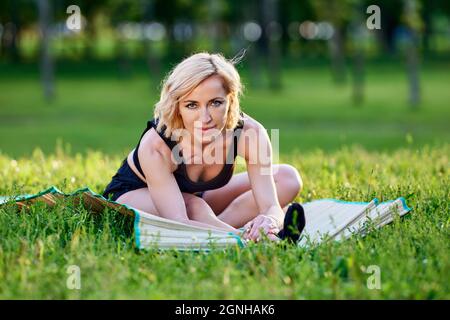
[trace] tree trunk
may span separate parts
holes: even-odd
[[[412,108],[414,109],[418,108],[420,101],[420,88],[419,69],[418,34],[418,30],[416,30],[417,21],[413,21],[418,18],[417,9],[417,4],[416,0],[404,0],[404,14],[406,18],[407,23],[407,27],[409,31],[410,35],[408,40],[408,44],[406,50],[406,57],[407,73],[409,85],[409,102]]]
[[[42,86],[43,84],[44,95],[47,101],[52,101],[54,97],[54,68],[53,61],[50,50],[50,31],[49,29],[51,17],[51,11],[50,4],[48,0],[38,0],[39,16],[39,22],[41,34],[41,52],[40,67]]]
[[[218,21],[220,20],[220,3],[216,0],[209,0],[208,2],[209,20],[210,36],[210,40],[212,44],[212,48],[213,52],[220,52],[220,40],[219,25]]]
[[[423,46],[424,54],[426,55],[432,53],[434,48],[432,48],[432,44],[430,42],[431,37],[432,39],[433,33],[433,21],[432,17],[433,7],[434,2],[432,1],[426,1],[422,3],[425,7],[423,9],[423,19],[425,27],[425,28],[423,36]]]
[[[353,92],[353,102],[355,106],[361,106],[364,101],[364,90],[365,80],[364,75],[365,53],[365,43],[366,29],[364,18],[365,18],[362,14],[364,10],[363,6],[359,5],[354,5],[352,9],[352,22],[350,26],[350,30],[351,39],[353,43],[353,58],[352,74]]]
[[[330,50],[332,71],[334,82],[337,84],[344,84],[346,79],[345,74],[345,66],[344,49],[343,36],[343,32],[339,26],[335,26],[334,36],[328,41]]]
[[[115,45],[115,55],[117,59],[118,67],[120,76],[126,78],[130,77],[131,71],[131,65],[125,45],[127,41],[123,39],[123,35],[119,34],[116,38]]]
[[[279,90],[282,86],[281,81],[280,58],[280,40],[278,36],[273,33],[277,32],[275,29],[278,24],[278,0],[264,0],[263,5],[263,31],[266,36],[268,49],[268,57],[269,85],[270,89],[275,90]],[[272,23],[273,28],[269,27]]]
[[[21,26],[19,18],[18,7],[17,1],[12,1],[11,6],[11,15],[12,23],[7,23],[5,26],[5,31],[9,36],[9,40],[7,44],[10,57],[13,63],[19,63],[21,59],[20,52],[18,46],[18,38]]]
[[[411,44],[408,50],[406,55],[407,63],[407,70],[409,85],[409,101],[413,109],[418,108],[421,99],[420,94],[420,90],[419,67],[419,61],[417,45],[417,40],[412,38]],[[412,36],[415,37],[415,35]]]
[[[247,58],[249,65],[250,72],[249,73],[251,87],[258,88],[262,86],[261,68],[260,55],[258,44],[258,42],[251,42],[247,48],[247,53],[248,57]],[[257,17],[254,16],[258,12],[257,7],[255,0],[248,0],[245,4],[245,14],[244,21],[255,20],[253,21],[258,21]]]
[[[360,106],[364,100],[364,53],[361,48],[357,48],[354,53],[353,60],[353,101],[356,106]]]
[[[145,50],[147,66],[149,71],[152,82],[151,86],[160,77],[161,69],[161,64],[157,56],[153,53],[152,46],[153,40],[147,39],[144,37],[143,42],[144,40],[144,50]],[[143,21],[145,25],[151,22],[153,18],[153,10],[154,0],[143,0],[142,3],[143,17]]]

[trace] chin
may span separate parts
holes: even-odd
[[[203,145],[208,144],[214,141],[218,135],[213,133],[209,133],[207,134],[197,138],[196,140]]]
[[[214,140],[214,136],[212,135],[207,135],[209,136],[204,136],[196,139],[197,141],[198,142],[202,144],[202,145],[207,144],[213,141]]]

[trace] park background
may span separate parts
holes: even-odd
[[[100,194],[124,158],[135,145],[153,111],[165,74],[183,58],[200,51],[219,52],[229,59],[246,52],[238,66],[245,87],[241,108],[269,129],[280,129],[280,161],[294,164],[303,177],[304,187],[297,200],[303,202],[324,197],[354,201],[387,200],[403,196],[414,210],[408,217],[363,239],[357,237],[342,244],[331,243],[317,248],[280,251],[276,248],[256,246],[244,252],[228,251],[211,255],[148,252],[140,255],[133,250],[129,223],[110,212],[100,219],[87,214],[75,217],[71,210],[34,208],[31,216],[17,215],[12,209],[0,211],[0,298],[344,298],[449,298],[448,211],[448,166],[450,127],[450,3],[445,1],[394,0],[390,1],[336,0],[250,0],[246,1],[202,0],[126,0],[79,1],[20,0],[0,2],[0,195],[36,193],[53,185],[68,193],[86,185]],[[69,264],[76,264],[89,273],[81,291],[68,290],[65,285],[65,268]],[[383,275],[383,290],[367,290],[362,264],[380,264]],[[66,21],[75,12],[66,10],[71,5],[78,5],[82,18],[82,29],[78,31],[68,29]],[[370,4],[380,7],[380,29],[369,30],[366,21],[374,12],[366,13]],[[118,276],[115,281],[108,281],[112,272]],[[242,160],[237,169],[246,170]],[[118,228],[118,220],[128,227]]]

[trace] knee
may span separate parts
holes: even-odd
[[[277,180],[283,183],[284,189],[295,194],[294,198],[302,190],[303,186],[303,182],[301,178],[300,174],[297,169],[293,166],[288,164],[281,164],[278,168],[276,175]]]
[[[201,198],[196,196],[192,196],[185,200],[187,214],[188,214],[189,219],[195,220],[202,219],[202,215],[203,217],[206,211],[207,213],[206,209],[207,203]]]

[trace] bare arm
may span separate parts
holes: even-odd
[[[276,191],[272,167],[272,146],[268,135],[264,127],[259,124],[252,124],[248,131],[247,145],[244,156],[246,161],[249,178],[251,186],[260,214],[254,219],[246,224],[245,228],[251,228],[247,234],[248,238],[256,240],[259,236],[259,230],[263,229],[266,234],[271,231],[280,230],[283,226],[284,213],[279,203]],[[245,137],[247,132],[243,133]]]
[[[187,214],[185,202],[171,169],[171,165],[169,160],[167,160],[167,156],[162,153],[156,144],[148,141],[142,141],[141,146],[138,151],[141,165],[143,171],[147,182],[150,195],[157,210],[160,216],[169,219],[185,223],[190,225],[202,227],[215,230],[226,231],[224,229],[208,224],[196,221],[190,220]]]

